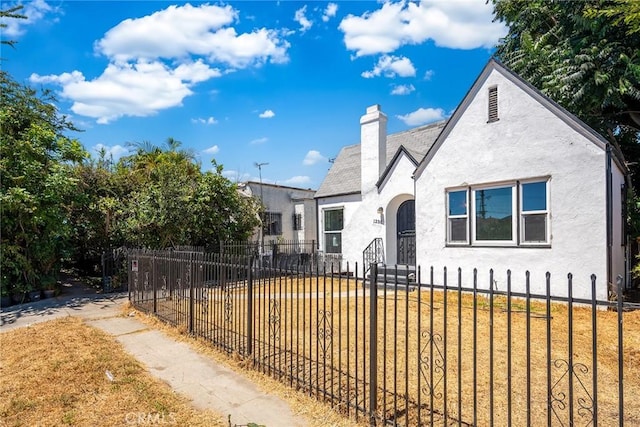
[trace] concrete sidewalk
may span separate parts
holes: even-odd
[[[54,298],[20,306],[15,306],[1,312],[0,331],[5,331],[64,316],[77,316],[85,319],[87,323],[112,335],[124,346],[125,350],[146,366],[152,375],[166,382],[177,392],[189,398],[195,407],[214,410],[226,419],[230,414],[232,425],[245,425],[252,423],[269,427],[282,426],[304,426],[309,424],[304,418],[294,415],[286,401],[259,390],[254,384],[238,373],[218,364],[194,351],[187,344],[174,341],[162,332],[152,329],[134,317],[123,317],[122,308],[127,299],[125,294],[75,296],[68,298]]]

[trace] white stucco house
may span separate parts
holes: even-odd
[[[361,263],[366,249],[378,245],[381,249],[377,260],[387,264],[420,265],[424,271],[432,266],[440,277],[445,266],[450,270],[449,285],[455,285],[458,266],[463,270],[463,286],[471,286],[473,268],[478,268],[478,287],[489,287],[489,268],[494,270],[493,289],[506,290],[506,271],[512,270],[512,292],[525,292],[525,271],[530,271],[532,293],[545,293],[547,271],[551,274],[552,294],[567,296],[567,273],[573,274],[572,294],[577,298],[589,298],[591,294],[591,275],[595,273],[598,299],[607,299],[608,285],[620,277],[627,284],[627,238],[623,220],[627,170],[621,154],[604,138],[497,61],[490,60],[453,114],[447,121],[388,135],[386,129],[387,118],[378,105],[370,106],[360,120],[361,143],[343,148],[316,194],[319,248],[325,252],[341,254],[343,265]]]

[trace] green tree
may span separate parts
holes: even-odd
[[[116,237],[111,239],[127,245],[161,248],[179,245],[191,245],[217,247],[221,240],[243,240],[249,236],[258,223],[255,213],[257,209],[255,201],[242,197],[234,184],[222,175],[222,167],[215,164],[212,171],[203,172],[192,151],[180,149],[181,143],[173,138],[168,138],[165,149],[147,142],[133,145],[138,148],[133,154],[122,159],[116,167],[115,175],[121,177],[116,180],[130,183],[129,190],[121,192],[122,198],[121,211],[116,213],[117,217],[112,232]]]
[[[615,0],[614,2],[605,4],[603,3],[590,5],[585,12],[585,17],[590,18],[603,17],[612,18],[612,25],[623,25],[627,28],[626,32],[630,35],[635,33],[640,32],[640,2],[637,0]]]
[[[18,5],[9,8],[5,10],[0,10],[0,19],[12,18],[13,19],[27,19],[27,17],[17,12],[23,9],[23,5]],[[0,44],[5,44],[14,47],[16,40],[2,40]],[[3,22],[0,22],[0,29],[6,28],[7,24]]]
[[[95,161],[88,159],[74,167],[73,176],[77,181],[77,190],[70,206],[71,239],[72,252],[70,257],[75,265],[90,274],[95,274],[99,268],[102,253],[114,246],[118,246],[116,237],[113,233],[113,221],[122,213],[120,200],[124,199],[126,191],[122,191],[123,186],[118,183],[109,162],[105,158],[106,152]]]
[[[496,56],[511,68],[551,98],[572,112],[621,149],[630,167],[635,188],[640,184],[640,34],[638,30],[638,3],[624,0],[618,1],[589,0],[585,1],[511,0],[493,0],[496,18],[505,22],[509,28],[509,33],[497,46]],[[626,14],[635,10],[635,15]]]
[[[77,181],[73,175],[73,166],[83,160],[87,154],[79,142],[66,136],[65,132],[75,130],[65,117],[58,114],[53,96],[47,92],[39,94],[31,88],[15,82],[7,73],[0,71],[0,185],[1,233],[1,259],[2,285],[7,291],[7,286],[12,286],[25,290],[38,288],[41,281],[56,274],[61,260],[68,249],[71,232],[68,209],[77,190]]]

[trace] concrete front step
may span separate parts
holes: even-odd
[[[397,285],[399,289],[402,289],[415,286],[416,280],[416,270],[414,266],[408,266],[404,265],[398,266],[390,266],[380,265],[377,270],[377,281],[378,288],[387,288],[385,289],[393,288]],[[367,275],[367,286],[370,286],[371,282],[371,275]]]

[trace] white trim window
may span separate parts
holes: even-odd
[[[520,229],[521,231],[520,241],[527,244],[547,244],[549,241],[549,228],[548,224],[549,212],[548,208],[549,204],[548,195],[548,181],[529,181],[520,184],[521,203],[520,208],[521,213],[520,217],[521,223]]]
[[[324,245],[325,253],[342,253],[342,231],[344,223],[343,208],[337,209],[327,209],[323,211],[324,221]]]
[[[550,241],[548,178],[477,186],[471,186],[467,189],[454,188],[446,190],[447,218],[446,243],[452,245],[503,246],[525,246],[548,245]]]
[[[468,225],[468,204],[467,189],[453,189],[447,191],[447,242],[453,244],[468,244],[469,240]]]

